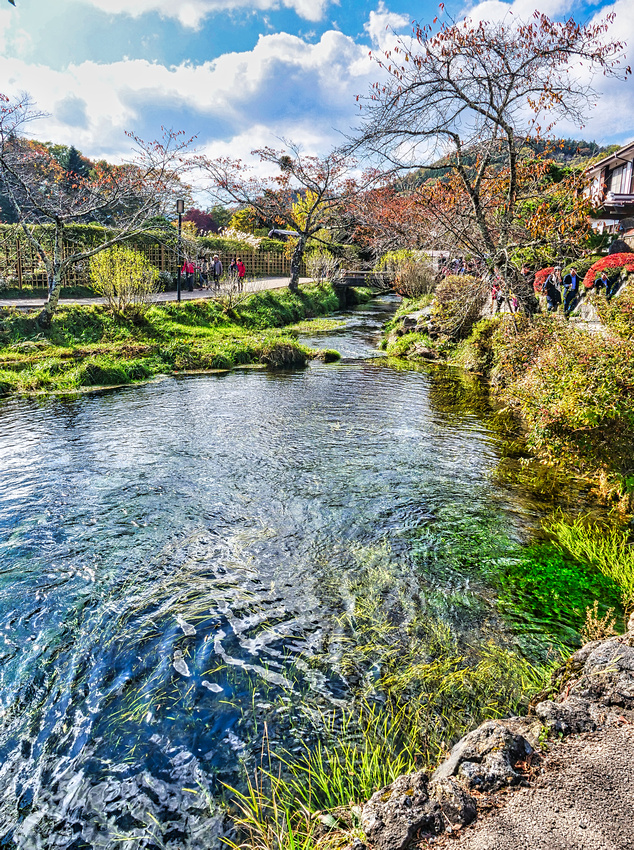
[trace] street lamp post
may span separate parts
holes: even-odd
[[[178,215],[178,262],[177,285],[177,301],[181,302],[181,273],[182,263],[181,259],[182,229],[182,215],[184,212],[184,199],[177,199],[176,203],[176,207]]]

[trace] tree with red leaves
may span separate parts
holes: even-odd
[[[593,264],[587,272],[583,282],[586,289],[590,289],[594,284],[596,279],[604,270],[615,276],[616,270],[624,271],[630,273],[634,272],[634,253],[615,253],[602,258]]]
[[[606,39],[613,15],[598,23],[580,26],[573,19],[556,23],[537,11],[530,21],[522,21],[511,15],[499,23],[465,21],[444,23],[434,27],[416,26],[410,39],[399,38],[394,49],[376,57],[386,79],[374,85],[367,103],[362,128],[349,150],[363,149],[387,162],[393,174],[414,168],[435,168],[445,175],[424,198],[430,214],[435,217],[446,241],[474,248],[504,282],[507,293],[512,287],[527,313],[537,306],[532,292],[510,262],[510,256],[518,244],[518,226],[526,212],[526,200],[537,201],[536,180],[527,181],[525,141],[550,131],[558,119],[568,119],[580,124],[595,95],[587,82],[596,72],[624,79],[631,71],[623,65],[625,43]]]
[[[52,154],[48,147],[24,136],[26,126],[40,116],[27,96],[15,102],[0,94],[0,192],[8,197],[20,227],[37,252],[47,272],[49,299],[38,319],[41,326],[49,326],[58,303],[61,284],[65,271],[75,264],[148,228],[148,219],[174,210],[176,196],[187,192],[178,175],[186,168],[184,157],[189,144],[179,132],[165,131],[162,141],[145,142],[130,133],[136,149],[132,162],[117,166],[102,162],[96,163],[88,175],[68,172]],[[66,225],[84,221],[101,222],[109,228],[106,239],[97,247],[70,249],[65,245],[64,234]]]
[[[220,228],[214,218],[210,213],[206,213],[196,208],[190,208],[183,217],[183,221],[193,222],[199,235],[210,232],[217,233]]]

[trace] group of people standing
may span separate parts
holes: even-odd
[[[486,271],[486,265],[477,258],[473,258],[467,261],[462,257],[457,257],[446,262],[440,269],[440,276],[445,277],[451,275],[463,275],[482,276]]]
[[[561,271],[557,268],[545,279],[541,292],[546,295],[547,308],[549,312],[556,312],[563,299],[563,311],[565,316],[569,316],[577,301],[580,289],[580,281],[574,266],[562,279]],[[604,289],[608,303],[616,292],[619,284],[618,280],[611,283],[605,270],[594,280],[594,286],[596,290]]]
[[[223,265],[217,253],[210,259],[204,256],[194,261],[188,257],[184,261],[180,270],[188,290],[193,293],[198,275],[199,290],[213,288],[217,293],[220,289],[220,282],[223,275]],[[238,257],[231,262],[230,269],[230,275],[232,282],[237,284],[238,291],[242,291],[246,274],[246,269],[242,259]]]

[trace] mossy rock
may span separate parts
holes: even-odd
[[[337,350],[331,349],[320,350],[316,358],[317,359],[321,360],[325,363],[332,363],[337,362],[341,360],[341,354]]]
[[[302,348],[291,343],[279,342],[271,345],[262,352],[261,361],[265,363],[271,368],[279,369],[304,367],[308,364],[309,357],[308,353]]]

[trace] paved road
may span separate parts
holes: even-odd
[[[270,289],[282,288],[288,285],[288,277],[266,277],[244,282],[244,291],[250,293]],[[0,299],[0,307],[14,307],[20,309],[35,309],[43,307],[45,303],[44,299],[33,298]],[[60,304],[69,304],[90,305],[107,303],[107,299],[100,297],[92,298],[60,298]],[[191,293],[186,290],[182,290],[181,295],[183,301],[204,298],[212,298],[216,293],[210,289],[205,290],[195,290]],[[176,301],[176,291],[170,291],[157,294],[153,299],[156,303]],[[312,278],[300,278],[300,284],[312,283]],[[221,294],[227,292],[227,284],[221,287]]]

